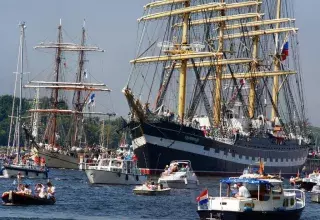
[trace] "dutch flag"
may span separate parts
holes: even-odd
[[[207,189],[202,192],[201,193],[196,199],[199,204],[199,205],[203,205],[207,203],[208,203],[208,191]]]

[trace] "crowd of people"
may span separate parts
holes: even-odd
[[[34,189],[34,196],[41,198],[47,198],[49,199],[55,195],[55,188],[50,182],[47,183],[47,186],[46,190],[44,185],[39,183],[37,184],[36,185]],[[32,189],[30,188],[30,184],[22,184],[20,183],[17,188],[17,193],[25,194],[28,195],[32,195]]]
[[[55,196],[55,188],[51,182],[49,182],[48,181],[46,189],[44,185],[40,183],[36,184],[34,189],[34,193],[33,195],[40,198],[45,198],[50,199],[50,198]],[[17,176],[18,185],[17,189],[17,193],[20,194],[32,195],[32,190],[30,184],[26,183],[27,184],[22,184],[21,181],[21,176],[19,172]]]

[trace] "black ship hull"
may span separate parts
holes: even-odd
[[[138,166],[141,168],[146,168],[153,172],[160,172],[173,160],[190,160],[192,164],[192,168],[199,174],[225,175],[228,176],[241,174],[244,168],[252,164],[256,164],[260,159],[266,162],[265,167],[265,172],[271,174],[277,174],[280,172],[284,175],[294,175],[302,167],[306,160],[308,152],[308,146],[302,145],[292,141],[288,141],[280,145],[272,137],[256,138],[247,138],[235,137],[234,141],[226,140],[218,141],[205,136],[201,130],[164,121],[155,123],[136,123],[132,122],[130,125],[133,141],[134,151],[138,158]]]

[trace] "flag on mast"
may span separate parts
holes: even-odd
[[[281,61],[287,60],[286,59],[289,54],[289,47],[288,40],[283,46],[281,54],[281,59],[280,57]]]

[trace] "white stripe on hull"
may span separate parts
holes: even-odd
[[[147,143],[161,147],[170,148],[177,150],[210,157],[232,162],[246,165],[255,163],[259,161],[259,157],[249,157],[249,160],[243,155],[241,159],[238,153],[233,158],[232,153],[228,153],[225,155],[223,151],[216,153],[214,148],[212,148],[208,151],[204,150],[204,146],[185,142],[171,140],[169,139],[161,138],[149,135],[145,135],[135,139],[132,141],[134,149],[141,147],[144,147]],[[306,154],[305,157],[294,159],[286,159],[281,161],[282,158],[277,158],[279,162],[276,162],[275,158],[271,159],[272,158],[267,158],[265,166],[268,167],[283,167],[302,166],[306,162],[307,156]],[[261,159],[264,160],[264,158]]]
[[[128,179],[126,181],[126,174],[122,173],[113,172],[100,170],[85,170],[85,172],[88,178],[90,183],[95,184],[112,184],[131,185],[139,185],[143,183],[148,179],[145,175],[138,175],[129,174],[127,175]],[[136,179],[137,177],[138,176],[138,180]]]

